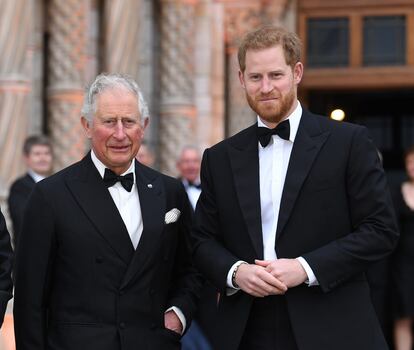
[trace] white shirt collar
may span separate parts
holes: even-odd
[[[300,121],[302,114],[302,109],[301,105],[299,101],[297,101],[297,105],[293,112],[284,120],[289,119],[290,129],[290,134],[289,141],[294,142],[298,129]],[[263,127],[270,128],[266,125],[265,125],[259,116],[257,116],[258,125],[259,127]]]
[[[103,179],[104,175],[105,170],[107,167],[98,159],[93,150],[91,150],[91,157],[92,161]],[[135,182],[135,163],[136,162],[132,161],[128,169],[123,173],[120,175],[124,175],[132,172],[134,177],[134,184]]]
[[[36,183],[46,178],[46,176],[41,175],[35,172],[31,169],[28,169],[28,174],[32,177],[35,182]]]

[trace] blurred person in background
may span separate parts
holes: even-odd
[[[404,159],[406,172],[408,179],[402,183],[399,189],[395,194],[395,206],[400,227],[400,239],[393,256],[392,273],[393,278],[394,304],[394,332],[395,350],[412,350],[413,344],[414,296],[414,146],[406,151]]]
[[[214,318],[216,314],[216,309],[217,291],[210,283],[206,281],[203,290],[201,294],[197,312],[194,320],[189,330],[182,340],[183,346],[183,350],[213,350],[212,344],[215,339],[213,331]],[[187,145],[181,151],[176,163],[179,177],[183,184],[187,193],[191,206],[194,211],[201,192],[200,175],[201,154],[199,149],[195,146]]]
[[[36,183],[51,175],[53,164],[53,151],[51,142],[45,135],[33,135],[26,139],[23,146],[23,151],[24,159],[27,169],[27,173],[23,176],[14,181],[10,189],[8,200],[9,211],[13,226],[13,240],[16,248],[18,234],[21,228],[23,213],[29,197]]]
[[[152,168],[154,166],[155,160],[155,156],[153,151],[148,142],[144,141],[143,141],[138,151],[136,158],[140,163],[144,165]]]
[[[197,147],[193,146],[185,146],[182,150],[179,157],[177,161],[177,169],[179,174],[179,178],[182,182],[185,188],[191,204],[194,211],[201,192],[200,175],[201,154],[200,151]]]

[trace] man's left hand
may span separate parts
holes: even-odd
[[[170,310],[164,314],[164,324],[165,328],[166,328],[177,333],[181,336],[183,329],[183,327],[180,320],[173,310]]]
[[[260,266],[265,267],[267,271],[282,282],[289,288],[297,286],[305,282],[308,277],[305,271],[300,262],[296,259],[277,259],[272,261],[264,260],[255,260],[255,263]]]

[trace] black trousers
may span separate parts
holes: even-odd
[[[239,348],[239,350],[298,350],[292,329],[286,305],[286,301],[284,296],[270,296],[263,298],[256,298],[253,304],[249,317]]]

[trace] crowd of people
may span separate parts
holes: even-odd
[[[8,200],[15,248],[14,279],[14,319],[17,350],[123,349],[172,350],[349,350],[384,349],[411,350],[413,345],[414,289],[414,148],[408,150],[405,157],[408,178],[391,198],[385,174],[375,146],[364,127],[330,120],[307,111],[298,100],[297,92],[304,70],[300,55],[301,43],[297,35],[279,27],[265,26],[249,33],[241,41],[238,54],[240,82],[248,103],[257,116],[257,123],[202,152],[192,144],[182,149],[176,164],[179,177],[175,179],[155,170],[155,153],[143,137],[151,117],[139,87],[133,79],[120,74],[99,74],[86,91],[80,121],[92,147],[82,160],[52,175],[53,147],[45,136],[30,136],[22,148],[28,172],[12,184]],[[7,302],[12,296],[12,277],[13,253],[4,219],[0,214],[0,312],[3,317]]]

